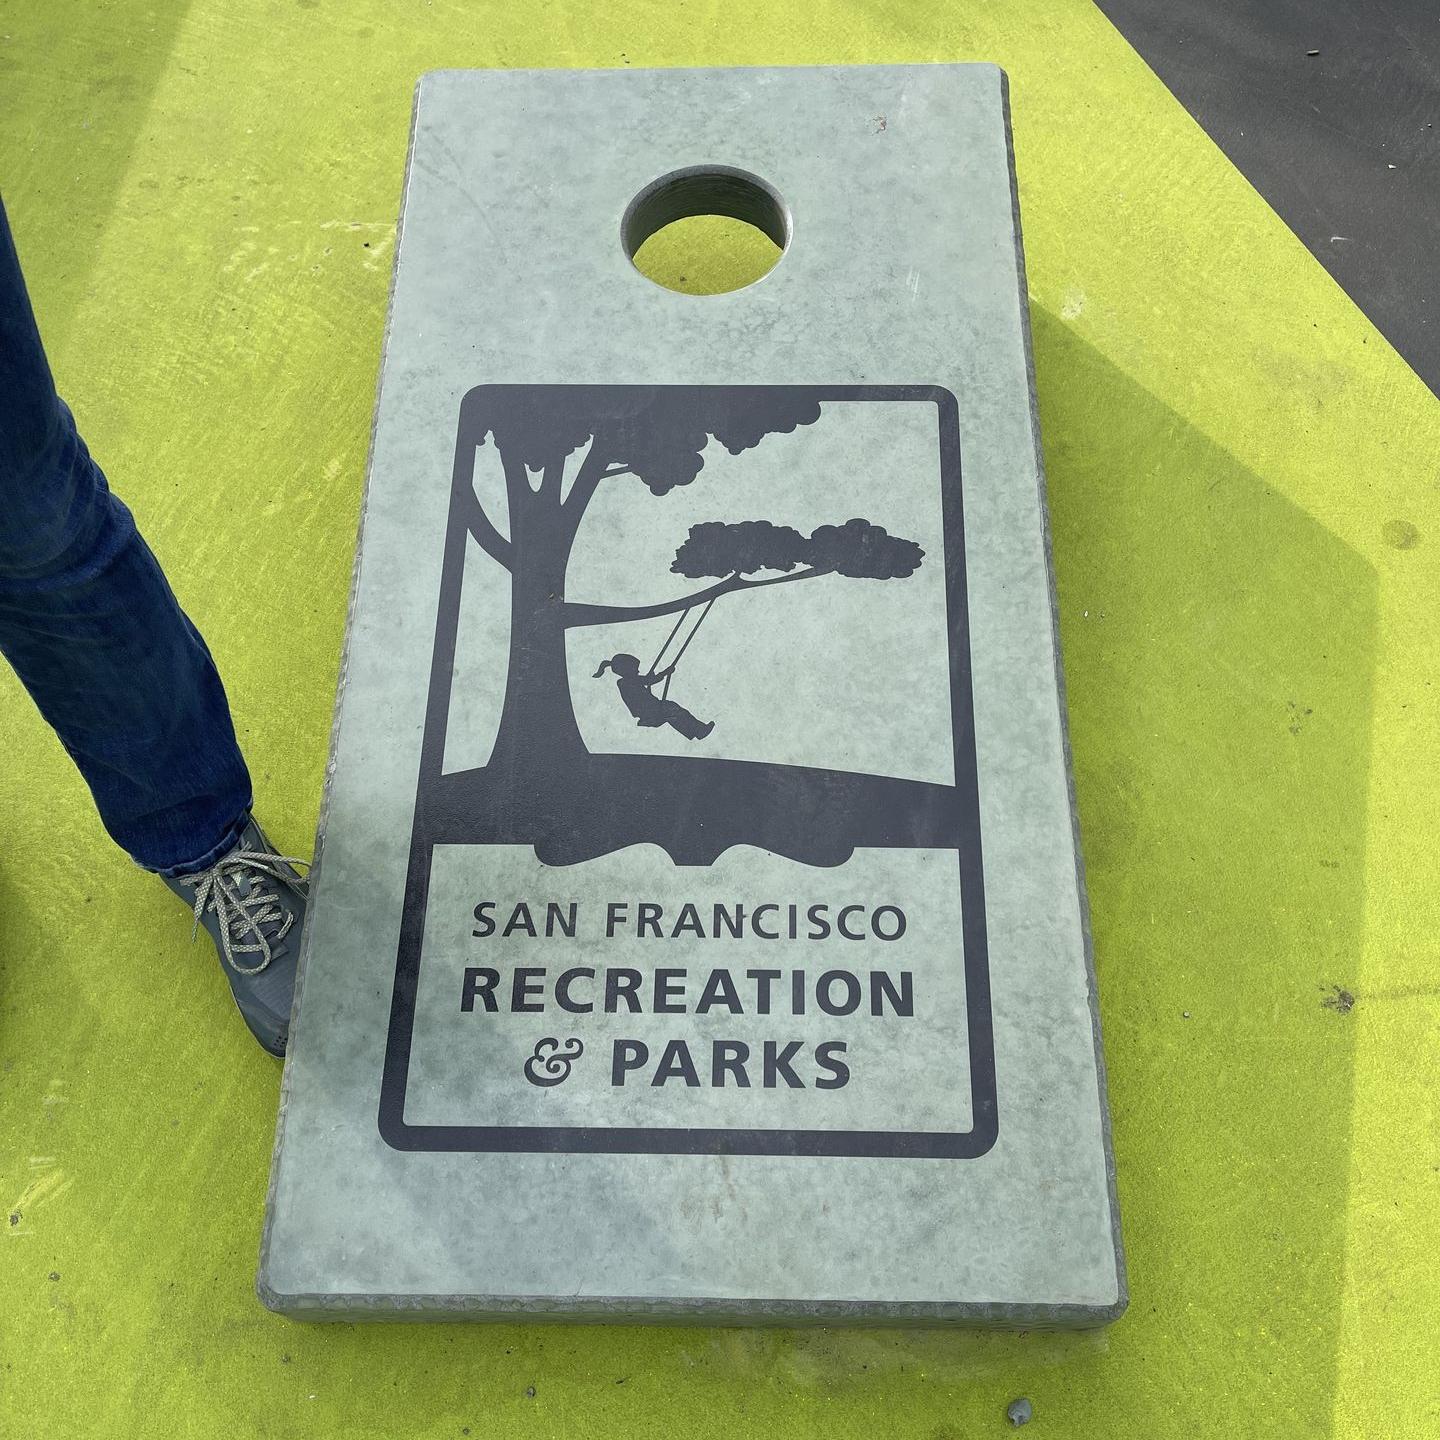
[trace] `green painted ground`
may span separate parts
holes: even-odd
[[[1098,14],[1077,0],[953,3],[499,5],[468,0],[10,0],[0,11],[0,174],[61,386],[222,662],[271,830],[285,846],[307,847],[319,797],[414,79],[433,66],[784,63],[987,58],[1010,69],[1079,792],[1090,877],[1133,1308],[1109,1333],[1070,1336],[483,1327],[303,1328],[262,1312],[251,1292],[279,1073],[246,1039],[174,899],[109,849],[76,776],[8,673],[0,674],[0,1126],[0,1432],[18,1437],[877,1436],[941,1440],[1000,1433],[1013,1394],[1034,1400],[1037,1436],[1431,1436],[1440,1431],[1434,1312],[1440,1285],[1436,817],[1440,551],[1440,407]]]

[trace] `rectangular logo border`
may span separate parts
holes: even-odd
[[[434,843],[416,828],[412,836],[377,1119],[380,1136],[393,1149],[404,1152],[450,1152],[741,1155],[968,1159],[985,1155],[999,1138],[971,671],[958,404],[952,391],[935,385],[686,387],[638,386],[577,388],[785,390],[816,401],[932,401],[938,412],[955,773],[965,827],[974,840],[958,850],[973,1124],[967,1132],[926,1132],[740,1128],[412,1126],[404,1120],[415,998]],[[468,532],[459,504],[462,485],[468,487],[476,437],[467,421],[474,397],[490,391],[541,388],[491,385],[470,390],[461,404],[451,508],[448,516],[420,773],[438,773],[443,760],[458,607]]]

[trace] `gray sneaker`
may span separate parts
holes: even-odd
[[[202,924],[215,943],[238,1008],[252,1034],[271,1055],[285,1055],[300,942],[308,896],[308,882],[292,867],[309,863],[279,855],[252,817],[236,846],[208,868],[194,874],[164,879],[168,887],[192,908],[195,922],[192,938]]]

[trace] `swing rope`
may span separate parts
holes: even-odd
[[[652,675],[656,673],[660,660],[672,643],[691,613],[691,607],[686,607],[681,613],[674,626],[657,652],[649,667],[648,673]]]
[[[674,671],[704,622],[718,597],[712,597],[703,608],[698,619],[669,664],[661,694],[662,700],[667,699],[671,679]],[[656,674],[661,659],[676,637],[690,614],[693,607],[686,607],[652,661],[648,673],[652,676]]]

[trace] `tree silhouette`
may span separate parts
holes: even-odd
[[[477,447],[494,444],[505,479],[509,534],[502,533],[475,493],[472,475],[457,474],[457,499],[465,525],[480,547],[511,574],[511,632],[506,694],[491,764],[518,773],[584,753],[569,691],[564,635],[572,628],[643,620],[681,612],[726,594],[832,574],[852,578],[891,579],[912,575],[924,555],[919,546],[861,518],[819,527],[810,534],[763,520],[696,524],[677,551],[671,571],[691,579],[714,578],[718,583],[649,605],[625,606],[569,602],[565,593],[567,565],[585,512],[602,484],[639,483],[657,497],[695,481],[702,471],[708,442],[713,438],[733,456],[758,445],[768,436],[815,423],[822,413],[816,398],[782,388],[658,387],[644,390],[615,387],[491,387],[471,394],[470,432]]]

